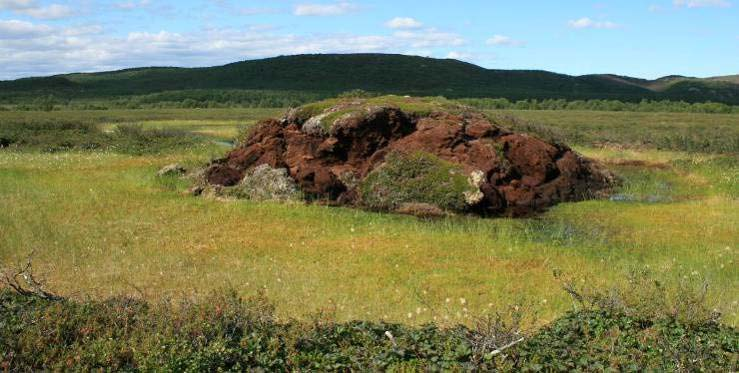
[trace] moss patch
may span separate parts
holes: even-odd
[[[465,202],[464,193],[474,191],[467,181],[467,177],[461,167],[430,154],[421,152],[406,154],[396,152],[388,155],[385,163],[370,173],[360,184],[359,188],[362,204],[369,208],[380,210],[394,210],[406,203],[424,203],[434,205],[448,211],[461,211],[465,209]]]
[[[330,108],[337,106],[343,106],[347,107],[330,114],[322,120],[322,125],[328,130],[335,120],[348,113],[359,111],[363,108],[373,106],[396,107],[409,114],[421,117],[427,116],[435,112],[448,112],[458,114],[472,109],[457,102],[451,101],[442,97],[407,97],[401,96],[390,95],[370,98],[339,98],[329,99],[309,104],[302,106],[297,109],[297,117],[306,120],[321,113]]]
[[[325,116],[321,121],[321,125],[326,131],[330,130],[333,125],[335,121],[343,117],[348,114],[355,114],[360,112],[360,108],[354,107],[350,108],[336,111]]]
[[[307,120],[312,117],[318,115],[322,113],[329,108],[342,101],[338,99],[328,99],[321,101],[304,105],[297,108],[296,117],[301,119],[303,121]]]
[[[472,109],[457,102],[451,101],[443,97],[422,97],[424,98],[396,96],[391,95],[372,98],[367,100],[367,104],[375,106],[394,106],[399,108],[407,113],[421,117],[430,115],[435,112],[446,112],[458,114]]]

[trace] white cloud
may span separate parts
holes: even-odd
[[[434,28],[423,29],[425,30],[411,31],[398,31],[392,34],[397,41],[408,43],[411,48],[422,48],[446,46],[460,46],[465,44],[466,42],[461,36],[457,34],[440,31]]]
[[[104,28],[99,25],[90,25],[88,26],[72,27],[61,29],[61,34],[65,36],[80,36],[92,34],[98,34],[103,32]]]
[[[11,9],[9,10],[24,9],[33,6],[36,0],[0,0],[0,10]]]
[[[164,31],[160,31],[159,33],[137,32],[132,32],[128,34],[127,39],[128,42],[141,43],[170,44],[185,41],[185,38],[180,34],[176,33],[172,33]]]
[[[444,57],[448,59],[464,60],[468,59],[472,57],[471,54],[464,52],[455,51],[451,51]]]
[[[293,14],[299,16],[332,16],[341,15],[355,11],[359,8],[355,5],[348,2],[339,2],[332,4],[300,4],[294,7]]]
[[[726,8],[732,6],[732,3],[726,0],[674,0],[673,4],[677,7],[697,8],[714,7]]]
[[[140,0],[138,1],[131,1],[115,3],[113,7],[123,10],[132,10],[146,7],[150,5],[150,0]]]
[[[58,4],[52,4],[45,6],[38,5],[35,0],[0,0],[0,10],[9,10],[19,14],[21,14],[40,19],[56,19],[65,18],[73,15],[74,13],[70,7]]]
[[[422,27],[423,25],[421,22],[413,18],[407,17],[397,17],[390,20],[385,23],[386,27],[394,29],[416,29]]]
[[[253,24],[255,25],[251,25],[247,26],[248,30],[251,31],[265,31],[274,30],[278,28],[277,26],[268,24]]]
[[[269,7],[243,7],[238,5],[234,5],[230,0],[210,0],[210,2],[222,9],[222,11],[228,12],[230,14],[234,14],[236,13],[243,16],[251,16],[269,14],[275,14],[282,13],[285,11],[277,8]]]
[[[525,45],[525,42],[518,40],[513,39],[507,36],[501,35],[495,35],[488,39],[485,43],[489,45],[500,46],[510,46],[514,47],[521,46]]]
[[[43,19],[56,19],[65,18],[73,15],[72,9],[67,6],[56,4],[52,4],[44,7],[30,8],[16,11],[19,13],[27,15],[34,18]]]
[[[279,10],[272,8],[271,8],[246,7],[248,8],[240,8],[237,10],[240,15],[249,16],[257,15],[270,14],[279,13]]]
[[[52,30],[51,27],[44,25],[38,25],[28,22],[16,20],[0,20],[0,40],[15,39],[27,39],[48,33]]]
[[[599,29],[614,29],[619,27],[619,25],[615,23],[608,21],[595,21],[587,17],[584,17],[579,19],[569,21],[568,24],[571,28],[580,29],[586,29],[590,28]]]

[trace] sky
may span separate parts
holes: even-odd
[[[393,53],[457,59],[494,69],[539,69],[574,75],[612,73],[650,79],[672,74],[701,77],[739,74],[739,0],[565,0],[557,1],[459,0],[455,1],[419,0],[296,0],[248,1],[226,0],[0,0],[0,80],[74,72],[89,72],[148,66],[213,66],[244,60],[305,53]]]

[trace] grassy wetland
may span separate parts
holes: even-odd
[[[140,295],[147,299],[195,297],[228,287],[245,296],[262,292],[275,304],[277,318],[307,319],[321,311],[330,311],[337,321],[380,320],[416,325],[434,322],[440,325],[473,324],[478,317],[515,304],[528,306],[527,322],[534,328],[556,319],[574,306],[572,300],[552,274],[558,272],[578,283],[596,287],[628,286],[628,272],[647,270],[672,292],[688,283],[709,283],[707,302],[723,314],[723,323],[736,327],[739,296],[739,158],[739,114],[724,114],[549,111],[489,111],[490,116],[512,128],[562,140],[586,156],[602,161],[623,180],[610,199],[560,204],[540,216],[525,219],[453,217],[432,220],[317,205],[211,200],[181,195],[189,184],[177,178],[156,177],[157,169],[174,162],[196,168],[225,153],[230,139],[262,117],[277,116],[283,109],[148,109],[144,110],[21,112],[0,112],[0,125],[60,119],[90,123],[106,134],[133,124],[142,130],[175,130],[192,136],[193,141],[128,153],[122,146],[89,150],[35,147],[0,149],[0,260],[13,264],[34,251],[34,267],[45,275],[51,290],[72,299],[100,299],[120,295]]]

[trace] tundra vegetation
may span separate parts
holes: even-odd
[[[0,298],[0,364],[11,370],[90,368],[204,370],[261,368],[291,370],[386,369],[409,370],[439,369],[562,370],[578,369],[737,370],[739,351],[738,316],[739,176],[739,115],[719,114],[576,110],[560,111],[501,109],[484,111],[491,120],[513,130],[562,141],[580,153],[603,163],[622,179],[609,198],[560,204],[535,217],[483,219],[461,215],[430,219],[297,202],[204,199],[183,196],[195,171],[221,155],[260,118],[279,116],[285,109],[183,109],[0,111],[0,258],[6,278]],[[54,297],[18,293],[8,286],[14,279],[25,289],[36,287],[24,281],[24,260],[32,250],[36,277]],[[178,162],[188,173],[157,176],[157,169]]]

